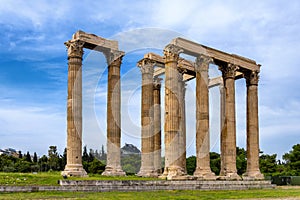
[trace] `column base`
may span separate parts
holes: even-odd
[[[88,176],[86,171],[84,169],[82,165],[83,164],[68,164],[70,165],[66,165],[64,171],[61,172],[62,177],[63,176],[65,176],[72,177],[70,176],[81,177],[86,177]]]
[[[217,177],[216,177],[214,173],[210,170],[209,169],[205,170],[198,168],[197,167],[193,175],[197,180],[216,180]]]
[[[218,177],[217,176],[217,180],[242,180],[242,178],[236,173],[226,173],[223,177],[222,175]]]
[[[150,169],[141,169],[136,175],[140,177],[158,177],[158,173],[154,170]]]
[[[242,175],[243,180],[264,180],[264,175],[259,171],[254,171],[252,172],[247,172]]]
[[[106,166],[105,171],[100,175],[107,176],[126,176],[126,173],[120,168],[122,167],[116,167]]]
[[[189,179],[190,176],[187,176],[183,168],[176,166],[171,166],[173,167],[169,167],[165,168],[164,173],[160,176],[158,177],[162,179],[173,180],[184,180]]]

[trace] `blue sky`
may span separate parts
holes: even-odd
[[[220,50],[241,55],[255,60],[262,65],[260,78],[259,93],[260,143],[261,150],[270,154],[276,153],[280,156],[291,149],[292,145],[300,142],[300,86],[298,78],[300,43],[300,2],[296,0],[285,2],[277,0],[246,0],[241,2],[237,0],[221,1],[212,0],[196,1],[171,0],[145,1],[83,1],[79,3],[69,0],[62,1],[14,0],[1,0],[0,9],[0,142],[0,148],[12,147],[24,151],[36,152],[41,155],[47,153],[48,146],[57,145],[61,153],[66,143],[67,52],[63,43],[71,38],[72,34],[78,30],[96,34],[100,36],[119,40],[120,49],[126,52],[122,67],[122,143],[132,143],[140,147],[139,137],[140,111],[140,73],[135,64],[145,52],[152,51],[162,54],[162,48],[173,38],[180,36]],[[103,54],[85,50],[83,65],[84,95],[84,124],[83,143],[92,148],[99,148],[105,142],[106,100],[106,64]],[[245,97],[246,89],[244,80],[238,80],[236,84],[237,136],[237,145],[245,148]],[[187,100],[188,120],[187,128],[188,134],[188,154],[194,154],[194,81],[188,84]],[[218,91],[215,87],[211,92],[211,112],[211,147],[213,151],[219,151],[218,115]],[[210,70],[210,74],[219,74],[213,65]]]

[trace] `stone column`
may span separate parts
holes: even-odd
[[[172,179],[185,174],[183,169],[178,164],[180,159],[178,156],[179,134],[180,132],[180,114],[179,110],[180,108],[180,101],[178,97],[179,89],[179,81],[178,83],[179,74],[177,66],[180,50],[177,46],[171,44],[166,46],[164,50],[165,66],[165,123],[164,127],[165,135],[165,169],[163,175],[160,177],[163,178]]]
[[[82,42],[77,40],[73,41],[71,40],[65,43],[68,50],[68,84],[67,117],[67,163],[63,172],[62,171],[62,175],[67,176],[88,176],[82,165],[82,62],[83,48],[84,42]]]
[[[142,74],[142,87],[141,110],[141,127],[142,149],[141,162],[141,166],[138,176],[149,177],[157,177],[157,173],[155,172],[154,165],[154,135],[153,106],[153,74],[154,70],[153,68],[155,63],[151,60],[145,59],[140,67]]]
[[[222,134],[223,127],[224,129],[225,115],[225,95],[224,80],[223,83],[219,85],[220,95],[220,131]],[[225,152],[225,147],[223,139],[221,133],[220,142],[220,150],[221,152]],[[224,166],[224,158],[222,155],[220,159],[221,163],[221,166],[223,166]],[[225,173],[222,167],[221,167],[220,171],[220,174],[224,174]]]
[[[220,177],[221,179],[236,180],[241,180],[240,176],[237,174],[236,161],[236,130],[235,107],[235,73],[237,69],[237,65],[230,64],[221,67],[224,82],[225,92],[225,119],[223,128],[221,132],[221,150],[223,150],[221,153],[222,158],[221,159],[221,168]]]
[[[122,60],[122,55],[120,55],[120,52],[110,52],[106,55],[108,66],[108,78],[107,101],[107,161],[105,170],[101,175],[110,176],[124,176],[125,172],[122,170],[120,160],[120,150],[121,128],[121,119],[120,115],[121,109],[120,83],[120,68]]]
[[[258,72],[253,71],[245,75],[247,88],[247,169],[245,174],[243,174],[243,179],[252,180],[261,180],[265,178],[261,173],[259,167],[259,138],[258,105],[258,83],[259,77]]]
[[[182,168],[185,173],[187,173],[186,170],[186,123],[185,118],[186,120],[185,109],[185,81],[183,81],[183,74],[186,72],[182,70],[179,70],[180,74],[179,79],[179,93],[178,97],[180,105],[180,127],[179,142],[178,155],[180,158],[179,162],[179,166]]]
[[[161,79],[159,78],[155,78],[154,81],[153,89],[153,93],[154,113],[154,170],[159,174],[160,174],[162,170],[161,169],[161,99],[160,95],[161,83]]]
[[[197,162],[196,169],[193,175],[199,179],[212,180],[216,180],[215,174],[211,171],[210,164],[210,145],[209,122],[209,101],[208,78],[208,71],[209,63],[213,60],[209,57],[204,55],[200,55],[197,59],[196,64],[196,120],[196,150]]]

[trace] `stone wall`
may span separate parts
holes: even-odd
[[[270,181],[201,181],[195,180],[173,181],[145,181],[133,180],[113,181],[115,180],[108,181],[86,180],[82,181],[60,180],[59,182],[60,186],[0,186],[0,192],[26,192],[49,191],[68,191],[72,192],[77,191],[105,192],[114,191],[146,191],[169,190],[234,190],[257,189],[264,189],[268,188],[270,189],[275,187],[275,185],[272,185]]]

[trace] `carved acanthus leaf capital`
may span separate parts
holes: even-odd
[[[125,53],[123,51],[113,50],[108,51],[110,52],[103,53],[105,54],[108,66],[113,65],[111,64],[115,65],[119,65],[120,66],[122,61],[122,57],[123,57]]]
[[[143,74],[151,74],[153,76],[154,71],[154,67],[156,63],[156,62],[150,59],[144,59],[140,65],[139,66],[142,73]]]
[[[198,72],[204,71],[208,71],[209,65],[212,61],[213,63],[213,59],[210,57],[202,54],[196,58],[195,69]]]
[[[183,50],[177,46],[173,44],[171,44],[167,45],[164,49],[164,58],[166,62],[175,61],[177,62],[179,58],[179,54],[183,52]]]
[[[252,85],[258,85],[259,77],[259,72],[257,71],[252,71],[249,73],[244,74],[244,78],[245,76],[247,86]]]
[[[224,79],[231,78],[233,78],[234,80],[236,71],[237,70],[240,68],[238,66],[230,63],[226,64],[228,65],[220,66],[220,70],[222,71],[222,75]]]
[[[83,50],[84,42],[79,40],[70,40],[64,43],[66,45],[68,53],[68,57],[78,57],[82,58],[83,52]]]
[[[161,80],[163,79],[156,77],[153,79],[153,89],[156,90],[160,90],[161,86]]]

